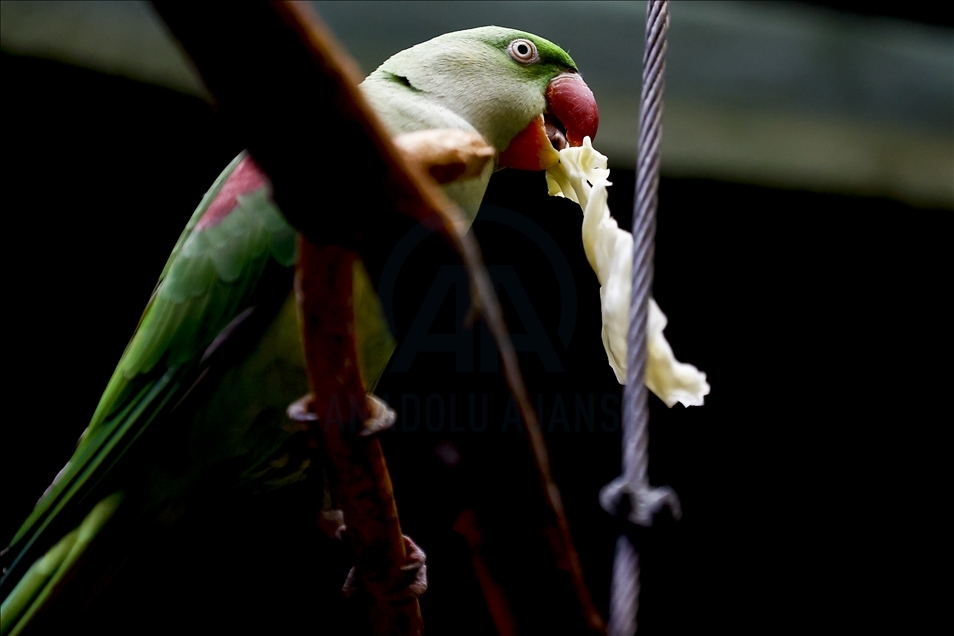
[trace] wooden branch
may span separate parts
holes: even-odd
[[[362,435],[366,422],[388,418],[387,407],[379,402],[369,404],[358,366],[352,296],[352,280],[357,254],[339,246],[316,246],[303,237],[300,242],[295,286],[299,304],[311,395],[291,408],[289,413],[298,420],[313,420],[312,434],[317,438],[327,466],[333,492],[342,510],[348,538],[355,554],[355,587],[367,593],[365,598],[371,605],[369,615],[373,634],[418,635],[423,633],[423,624],[416,596],[399,597],[407,584],[405,572],[408,560],[389,475],[379,440],[375,437]]]

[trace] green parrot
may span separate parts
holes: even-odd
[[[204,196],[171,253],[143,315],[75,451],[5,550],[0,635],[15,634],[23,629],[109,525],[124,523],[132,530],[173,524],[185,511],[231,488],[271,489],[307,478],[322,479],[320,467],[310,467],[285,408],[308,391],[292,278],[296,255],[296,233],[271,200],[269,181],[245,152],[229,164]],[[553,43],[528,33],[497,27],[486,27],[442,35],[394,55],[366,78],[360,89],[392,135],[431,129],[454,129],[478,133],[498,153],[479,176],[445,185],[445,192],[473,221],[492,172],[503,167],[542,171],[558,162],[557,150],[595,135],[598,123],[597,104],[569,55]],[[358,265],[355,272],[355,309],[360,369],[366,384],[372,391],[395,346],[367,274]]]

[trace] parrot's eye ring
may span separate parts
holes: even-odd
[[[521,38],[513,41],[508,45],[508,52],[512,59],[521,64],[530,64],[538,61],[539,57],[537,49],[534,43],[529,40]]]

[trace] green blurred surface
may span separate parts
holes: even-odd
[[[920,206],[954,208],[954,32],[949,28],[878,16],[853,15],[799,3],[723,2],[674,2],[668,55],[663,166],[664,174],[900,199]],[[597,145],[616,167],[629,167],[634,163],[644,5],[638,2],[316,2],[312,3],[366,73],[395,52],[444,32],[495,23],[533,31],[568,48],[594,91],[602,112]],[[207,96],[192,67],[146,2],[1,2],[1,47],[7,52],[53,59]]]

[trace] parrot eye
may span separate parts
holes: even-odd
[[[539,60],[538,52],[534,43],[526,39],[516,39],[508,45],[508,52],[513,59],[519,63],[524,64],[529,64]]]

